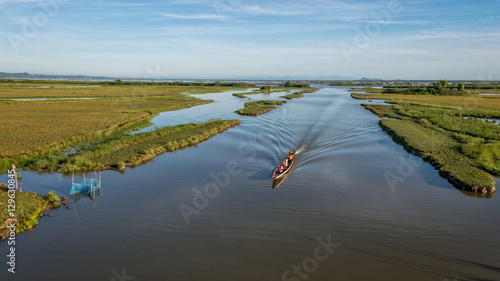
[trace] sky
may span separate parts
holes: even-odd
[[[43,74],[81,75],[162,79],[171,78],[226,79],[291,76],[317,77],[339,75],[344,77],[398,79],[500,80],[500,0],[465,1],[461,0],[385,0],[381,1],[341,0],[254,0],[117,1],[45,0],[0,0],[0,72],[25,72]]]

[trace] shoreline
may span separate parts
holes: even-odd
[[[8,202],[7,189],[5,184],[0,184],[0,210],[2,210],[0,213],[0,243],[9,238],[9,237],[13,237],[8,225],[13,222],[15,226],[14,239],[16,234],[32,230],[38,225],[38,220],[47,215],[50,217],[53,214],[48,214],[48,210],[57,210],[63,205],[67,204],[68,197],[60,198],[51,192],[47,196],[43,195],[37,195],[33,192],[25,192],[15,191],[15,211],[12,212],[15,214],[15,219],[8,219],[8,215],[10,211],[8,211]]]
[[[381,119],[379,122],[380,127],[392,138],[394,142],[401,145],[410,153],[417,156],[430,163],[439,173],[443,177],[456,187],[462,190],[474,192],[480,192],[484,194],[488,193],[491,194],[495,192],[495,179],[489,174],[476,167],[470,168],[473,171],[466,171],[472,174],[477,174],[476,178],[465,178],[458,173],[457,173],[455,169],[449,167],[450,163],[443,162],[439,155],[434,152],[428,152],[418,149],[415,144],[408,140],[407,136],[403,134],[389,124],[386,123],[392,119]],[[467,162],[463,157],[462,161]],[[393,120],[397,122],[402,120]],[[412,121],[406,120],[409,122],[414,122]],[[481,182],[480,185],[476,183]],[[454,157],[458,157],[455,154]]]
[[[457,188],[462,190],[487,194],[492,194],[496,191],[493,175],[498,175],[498,165],[487,157],[494,157],[496,146],[500,144],[498,128],[486,122],[473,119],[486,116],[495,117],[490,108],[495,108],[484,101],[479,101],[475,107],[466,109],[450,106],[453,102],[462,101],[463,97],[423,96],[410,95],[406,96],[393,94],[392,99],[387,99],[388,94],[382,96],[378,94],[362,94],[350,93],[352,98],[361,100],[380,99],[386,100],[387,105],[369,104],[360,104],[366,109],[379,117],[379,126],[397,143],[402,145],[409,152],[428,162],[439,171],[439,174]]]
[[[241,123],[240,119],[226,120],[217,119],[201,123],[191,123],[162,128],[154,131],[131,135],[126,132],[130,127],[113,134],[96,139],[78,142],[63,148],[58,148],[48,154],[34,155],[28,158],[24,162],[14,159],[9,159],[17,166],[27,171],[38,172],[62,172],[108,170],[122,170],[128,166],[135,166],[152,159],[156,156],[166,152],[170,152],[200,143]],[[78,152],[73,154],[67,154],[66,151],[74,151]],[[137,123],[146,121],[142,120]]]

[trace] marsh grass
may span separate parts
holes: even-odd
[[[402,120],[382,119],[380,122],[381,127],[398,143],[402,144],[407,150],[419,156],[428,161],[439,170],[441,174],[451,181],[455,185],[465,190],[486,192],[493,193],[495,190],[495,182],[492,176],[480,168],[477,162],[460,153],[461,144],[451,136],[439,128],[434,127],[432,124],[423,122],[416,122],[409,120]]]
[[[311,88],[309,89],[303,90],[299,92],[294,93],[287,95],[282,96],[279,98],[291,99],[304,97],[304,94],[307,93],[313,93],[319,90],[319,88]]]
[[[49,191],[47,195],[47,200],[51,201],[49,202],[54,202],[59,201],[59,197],[55,194],[55,191],[51,190],[53,191]]]
[[[103,97],[103,99],[64,100],[10,101],[1,101],[2,122],[0,123],[0,170],[4,173],[13,162],[21,168],[40,171],[67,171],[96,168],[111,164],[105,161],[102,163],[89,160],[106,150],[114,150],[107,143],[112,143],[118,147],[129,146],[133,143],[144,141],[129,137],[127,133],[151,125],[151,118],[160,112],[181,109],[212,102],[211,100],[202,100],[187,96],[183,93],[200,93],[217,92],[241,88],[223,86],[175,85],[167,85],[155,83],[140,83],[118,82],[97,82],[9,81],[1,80],[0,85],[0,97],[18,98],[91,97]],[[198,137],[199,131],[186,127],[186,130],[193,133],[193,137]],[[111,163],[121,169],[127,161]],[[181,145],[177,147],[182,147],[184,143],[180,138]],[[145,140],[150,137],[144,135]],[[185,140],[190,138],[184,135]],[[150,147],[145,151],[151,151]]]
[[[15,219],[17,219],[16,226],[16,233],[22,232],[31,229],[37,225],[39,216],[49,208],[56,208],[60,206],[59,202],[59,198],[55,198],[48,196],[38,196],[32,192],[16,192],[15,202],[16,204]],[[8,229],[6,228],[9,222],[6,220],[10,218],[8,211],[8,192],[5,188],[0,188],[0,213],[0,240],[8,235]]]
[[[376,105],[360,104],[370,111],[375,114],[382,118],[382,117],[386,117],[400,119],[404,118],[405,117],[395,111],[394,110],[393,106],[387,105]]]
[[[470,106],[470,101],[459,96],[449,96],[444,99],[440,96],[420,96],[408,95],[403,98],[399,95],[387,95],[383,94],[371,95],[360,95],[354,93],[350,95],[359,99],[380,98],[388,96],[392,98],[389,102],[394,104],[393,106],[383,105],[362,105],[380,117],[396,118],[401,120],[380,120],[380,126],[392,136],[395,141],[404,145],[406,149],[413,152],[432,163],[440,172],[444,176],[457,186],[464,189],[491,193],[495,191],[495,183],[492,177],[487,173],[500,174],[500,126],[486,122],[482,118],[498,119],[500,114],[498,99],[474,97],[472,104],[475,106]]]
[[[3,114],[0,129],[3,133],[0,136],[0,157],[9,157],[61,144],[65,145],[70,144],[81,138],[97,138],[101,135],[109,134],[118,129],[155,116],[158,112],[182,109],[211,102],[192,98],[180,100],[161,97],[153,98],[137,98],[110,100],[92,100],[47,102],[19,103],[6,104],[0,102],[0,110]]]
[[[273,105],[281,105],[287,101],[276,101],[265,100],[261,101],[251,102],[246,102],[244,108],[236,111],[236,113],[241,114],[239,115],[253,116],[257,116],[261,114],[265,113],[271,110],[272,109],[277,108],[277,107]]]
[[[128,133],[131,127],[126,128],[109,135],[94,139],[87,139],[76,142],[69,146],[54,147],[50,149],[20,156],[9,159],[0,163],[3,169],[7,169],[10,162],[26,170],[31,170],[53,172],[66,172],[83,170],[112,169],[122,169],[126,166],[138,164],[166,151],[171,151],[201,142],[233,126],[239,124],[240,120],[210,120],[204,123],[196,124],[192,123],[183,125],[165,127],[151,132],[146,132],[132,135]]]

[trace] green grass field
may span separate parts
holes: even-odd
[[[500,174],[500,125],[492,124],[491,120],[498,120],[500,116],[500,97],[468,96],[445,96],[385,94],[361,94],[351,93],[352,98],[365,99],[381,99],[388,98],[393,105],[371,105],[363,104],[363,106],[379,116],[392,118],[400,120],[381,120],[380,125],[385,130],[399,143],[403,144],[407,149],[428,160],[447,178],[456,185],[464,189],[491,193],[495,191],[495,183],[493,179],[487,172],[498,175]]]
[[[439,170],[441,174],[451,181],[454,184],[465,190],[493,193],[495,190],[495,182],[492,176],[483,170],[478,162],[461,153],[461,143],[452,136],[441,129],[434,126],[424,121],[416,122],[409,120],[397,120],[384,119],[380,120],[381,127],[398,143],[402,144],[406,149],[428,161]]]
[[[137,129],[151,124],[148,120],[160,112],[181,109],[211,102],[210,100],[201,100],[186,95],[185,93],[198,94],[212,92],[220,92],[237,88],[224,86],[173,86],[153,84],[149,85],[109,85],[98,82],[70,82],[38,81],[19,82],[11,80],[0,80],[0,98],[83,98],[87,99],[57,100],[15,101],[11,100],[0,100],[0,113],[2,117],[0,124],[0,166],[3,173],[9,163],[22,164],[20,168],[35,167],[44,167],[42,160],[47,161],[48,170],[63,170],[64,165],[58,165],[55,169],[52,164],[53,159],[46,159],[83,142],[91,142],[112,136],[120,138],[133,127]],[[199,133],[193,131],[194,136]]]

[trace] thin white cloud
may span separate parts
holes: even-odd
[[[0,4],[12,4],[29,3],[40,3],[43,1],[41,0],[0,0]]]
[[[201,20],[222,20],[226,19],[226,17],[222,15],[212,14],[177,14],[167,13],[163,13],[159,15],[169,18],[182,19]]]
[[[463,32],[425,32],[421,34],[411,35],[406,36],[408,39],[419,40],[447,39],[454,40],[463,40],[468,39],[466,40],[485,41],[492,41],[500,39],[500,33],[488,32],[477,32],[473,33]]]
[[[308,11],[301,9],[286,9],[286,6],[274,7],[262,7],[257,5],[251,6],[244,6],[242,5],[235,8],[235,13],[245,14],[252,15],[264,15],[287,16],[294,16],[309,13]]]

